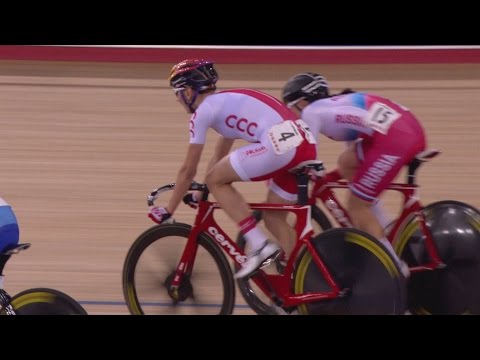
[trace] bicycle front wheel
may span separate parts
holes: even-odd
[[[344,228],[336,228],[324,232],[311,240],[314,247],[332,277],[338,285],[343,294],[335,299],[310,303],[299,306],[299,312],[304,315],[308,314],[321,315],[371,315],[404,314],[406,310],[406,280],[403,276],[398,266],[383,244],[371,236],[356,229]],[[314,292],[329,292],[331,289],[314,261],[310,252],[305,248],[298,258],[294,274],[294,285],[296,294],[302,294]]]
[[[153,314],[157,315],[166,314],[232,314],[235,298],[235,288],[231,268],[225,256],[211,238],[203,233],[199,237],[192,273],[185,275],[178,289],[174,290],[170,286],[184,250],[192,227],[186,224],[175,223],[156,226],[141,234],[129,250],[123,267],[123,287],[125,299],[130,313],[136,315]]]
[[[60,291],[46,288],[36,288],[23,291],[14,296],[10,302],[14,310],[17,315],[87,315],[86,311],[78,302],[68,295]]]

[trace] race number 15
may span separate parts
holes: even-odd
[[[401,117],[401,114],[396,111],[388,106],[382,103],[376,102],[371,107],[366,117],[366,122],[368,126],[379,132],[383,134],[387,134],[389,129],[394,122]]]

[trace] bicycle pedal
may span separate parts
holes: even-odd
[[[281,253],[281,250],[278,250],[277,252],[273,254],[267,259],[262,262],[259,268],[260,269],[262,269],[270,265],[277,260],[277,259]]]

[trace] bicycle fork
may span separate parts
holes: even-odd
[[[431,262],[419,267],[414,267],[410,270],[413,272],[420,270],[427,270],[443,269],[447,266],[442,260],[435,245],[432,234],[429,228],[427,227],[426,222],[425,214],[421,211],[417,211],[416,214],[420,227],[422,233],[425,237],[424,244],[425,242],[425,247],[431,259]]]
[[[191,294],[187,290],[182,292],[182,285],[188,281],[188,274],[192,273],[194,262],[198,248],[198,241],[196,240],[199,235],[198,231],[192,230],[178,265],[173,274],[172,277],[165,282],[165,286],[170,296],[175,304],[181,301],[185,301]]]

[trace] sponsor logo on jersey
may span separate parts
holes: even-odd
[[[342,123],[355,125],[360,126],[364,126],[364,124],[360,116],[349,114],[339,114],[337,115],[336,115],[335,119],[337,123]]]

